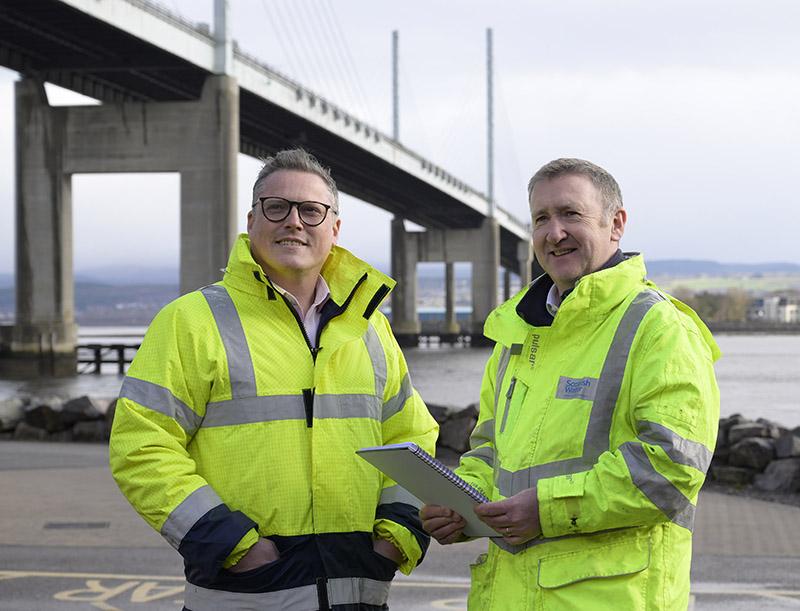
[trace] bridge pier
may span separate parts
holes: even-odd
[[[43,375],[74,375],[77,370],[77,326],[74,321],[74,273],[73,269],[71,176],[76,173],[129,172],[179,172],[181,177],[180,290],[184,293],[219,279],[236,235],[237,194],[236,181],[239,144],[239,91],[235,78],[215,75],[207,78],[199,101],[182,102],[129,102],[95,106],[49,107],[43,81],[26,77],[16,83],[16,325],[0,329],[0,377],[31,377]],[[124,210],[108,218],[110,232],[114,223],[124,222]],[[144,235],[140,244],[128,245],[133,255],[148,244]],[[113,192],[109,196],[109,208],[113,208]]]
[[[398,283],[392,294],[392,328],[402,345],[416,345],[421,328],[417,310],[417,264],[421,262],[445,262],[445,334],[463,333],[471,336],[473,346],[484,343],[483,326],[488,315],[498,305],[500,256],[500,229],[496,219],[487,218],[480,227],[475,229],[445,230],[430,229],[423,232],[406,232],[402,219],[393,219],[392,224],[392,274]],[[462,329],[455,319],[455,280],[452,266],[456,262],[470,262],[472,266],[472,316],[467,326]],[[529,283],[531,276],[532,250],[529,242],[523,242],[518,249],[518,268],[523,285]],[[510,292],[510,284],[506,281],[505,295]]]

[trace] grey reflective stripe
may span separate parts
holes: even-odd
[[[328,596],[330,605],[346,605],[361,604],[381,606],[387,603],[391,581],[381,581],[365,578],[336,578],[328,580]]]
[[[382,409],[382,421],[385,422],[394,415],[400,412],[403,408],[407,400],[413,396],[414,390],[411,381],[410,376],[407,372],[401,382],[400,387],[395,395],[387,400]]]
[[[257,396],[257,389],[255,379],[255,373],[249,348],[237,309],[226,289],[220,285],[211,285],[200,289],[207,301],[216,323],[227,357],[231,392],[232,399]]]
[[[646,451],[640,443],[626,442],[620,446],[620,450],[626,462],[633,484],[659,509],[673,522],[681,521],[680,525],[692,530],[694,517],[694,510],[687,512],[687,508],[693,505],[687,497],[667,478],[655,470],[647,455]]]
[[[647,289],[636,296],[629,305],[619,323],[605,359],[596,389],[588,423],[582,456],[533,466],[515,472],[499,469],[496,475],[496,484],[501,494],[506,497],[510,497],[525,489],[533,487],[539,479],[547,478],[590,470],[602,454],[610,449],[610,431],[616,404],[622,384],[629,353],[640,324],[651,307],[666,298],[653,289]]]
[[[494,450],[489,446],[484,445],[475,449],[470,450],[463,454],[461,458],[474,458],[483,462],[493,469],[494,465]]]
[[[206,428],[288,420],[301,420],[305,422],[306,418],[303,396],[299,394],[255,397],[214,402],[207,405],[206,414],[202,427]]]
[[[421,508],[424,503],[411,494],[404,488],[398,485],[394,485],[382,489],[380,496],[379,505],[395,503],[404,503],[416,507]]]
[[[479,423],[470,435],[469,441],[471,450],[467,452],[463,455],[477,458],[484,461],[488,465],[493,467],[494,463],[495,431],[495,419],[490,419]],[[491,446],[486,446],[487,442],[491,442]]]
[[[657,303],[665,299],[663,295],[653,290],[645,290],[635,297],[629,305],[618,326],[602,368],[589,421],[584,447],[584,455],[590,462],[586,467],[590,467],[602,453],[609,450],[611,425],[617,400],[620,392],[630,350],[640,325],[648,311]]]
[[[189,437],[193,436],[201,425],[202,418],[184,402],[175,397],[169,389],[140,379],[125,377],[120,392],[120,398],[126,398],[146,408],[173,419],[179,424]]]
[[[495,392],[495,414],[500,407],[502,383],[503,382],[512,352],[510,348],[503,346],[501,353],[498,359],[498,363]]]
[[[319,604],[316,586],[311,585],[264,593],[247,593],[208,589],[187,583],[184,604],[188,609],[213,609],[217,611],[259,611],[265,609],[319,609]],[[328,580],[327,587],[329,605],[355,605],[359,604],[381,606],[387,603],[391,583],[364,578],[338,578]]]
[[[714,453],[701,443],[681,437],[675,432],[660,424],[647,421],[637,421],[637,426],[640,432],[638,438],[645,443],[661,447],[665,452],[672,462],[694,468],[704,473],[707,471]]]
[[[266,609],[319,609],[319,604],[316,587],[312,585],[270,592],[260,593],[231,592],[222,590],[213,590],[187,583],[184,598],[184,607],[197,611],[209,610],[220,611],[260,611]]]
[[[388,372],[386,358],[379,336],[371,321],[369,321],[367,330],[362,337],[368,353],[370,361],[373,367],[375,378],[375,395],[383,401]]]
[[[305,407],[302,394],[253,397],[234,400],[219,401],[208,404],[202,426],[204,428],[289,420],[306,420]],[[380,421],[382,407],[378,398],[368,394],[343,394],[339,395],[317,394],[314,399],[314,419],[337,418],[370,418]]]
[[[185,498],[171,513],[161,528],[161,535],[177,550],[185,536],[198,520],[212,509],[224,504],[222,500],[210,486],[204,485],[197,489]]]

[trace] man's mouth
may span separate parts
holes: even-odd
[[[305,246],[305,243],[297,240],[289,239],[282,239],[284,240],[279,240],[275,242],[280,245],[293,246]]]
[[[563,249],[551,252],[552,256],[559,257],[573,252],[577,249],[571,248],[567,249]]]

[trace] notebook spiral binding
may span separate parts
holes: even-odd
[[[417,445],[412,443],[412,451],[422,460],[466,493],[478,503],[485,503],[490,501],[485,495],[461,478],[446,466]]]

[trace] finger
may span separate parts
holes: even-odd
[[[452,524],[462,528],[465,526],[465,520],[458,514],[453,513],[452,515],[444,517],[439,517],[427,519],[422,522],[423,527],[427,532],[432,533]]]
[[[463,530],[463,525],[456,523],[450,523],[430,533],[432,537],[436,539],[440,544],[445,545],[452,543],[459,538]]]
[[[454,514],[453,510],[447,507],[438,505],[425,505],[420,509],[419,514],[420,517],[423,521],[427,519],[441,517],[448,517]]]
[[[487,517],[492,516],[500,516],[505,514],[507,510],[506,503],[500,501],[498,502],[494,502],[479,504],[473,507],[474,512],[479,516],[483,516]]]

